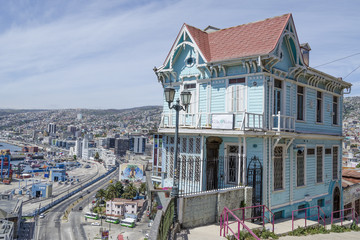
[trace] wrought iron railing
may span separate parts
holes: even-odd
[[[255,234],[253,232],[250,228],[246,226],[244,220],[240,220],[233,212],[226,207],[224,207],[223,211],[220,217],[220,236],[227,237],[225,236],[229,234],[229,230],[231,232],[234,237],[238,240],[240,240],[241,231],[244,231],[244,229],[256,239],[259,240],[261,239]],[[229,226],[232,224],[237,224],[237,230],[235,227],[234,229]],[[229,219],[229,213],[230,215],[230,222]]]
[[[336,211],[333,211],[331,214],[331,224],[336,223],[334,222],[339,220],[341,221],[341,225],[343,225],[343,220],[344,222],[345,218],[351,218],[353,222],[355,221],[357,225],[359,222],[358,217],[359,217],[357,212],[356,212],[354,208],[347,208],[345,209],[340,210]],[[335,216],[338,215],[339,217]]]
[[[258,205],[254,206],[251,206],[240,208],[235,209],[231,210],[233,213],[237,211],[241,212],[240,216],[242,221],[255,220],[260,220],[262,223],[264,229],[265,227],[266,221],[271,224],[272,224],[272,232],[274,232],[274,218],[275,220],[274,213],[265,205]],[[260,214],[251,214],[251,216],[247,218],[245,216],[245,212],[246,210],[250,210],[253,212],[257,212]],[[266,216],[266,212],[268,213],[268,217]]]
[[[206,191],[212,191],[221,189],[239,187],[243,185],[244,169],[244,158],[236,156],[222,156],[217,158],[207,159],[202,159],[198,157],[182,155],[178,158],[179,180],[179,196],[190,195]],[[223,172],[221,171],[225,163],[229,163],[229,161],[233,161],[235,164],[234,169],[230,169],[227,165],[227,172]],[[168,178],[171,175],[166,174]]]
[[[317,216],[317,220],[320,225],[320,220],[324,221],[323,222],[323,226],[325,227],[325,222],[326,216],[324,212],[320,206],[313,206],[311,207],[303,208],[295,210],[292,211],[292,232],[294,229],[294,224],[295,218],[294,213],[301,211],[304,211],[305,213],[305,217],[298,217],[298,219],[304,219],[305,221],[305,229],[307,226],[307,220],[308,218],[312,218]],[[317,208],[316,214],[310,215],[306,211]],[[324,215],[322,216],[321,217],[321,212]]]

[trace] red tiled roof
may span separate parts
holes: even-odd
[[[360,172],[359,170],[345,169],[342,172],[342,177],[352,178],[359,179],[360,179]]]
[[[207,33],[201,30],[186,24],[185,25],[193,39],[194,39],[200,50],[204,56],[207,62],[211,62],[234,59],[249,56],[267,54],[274,50],[288,21],[291,17],[291,14],[286,14],[281,16],[271,18],[256,22],[246,24],[224,29],[209,33]]]

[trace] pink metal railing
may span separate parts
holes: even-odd
[[[320,225],[320,218],[323,222],[324,228],[325,226],[325,220],[326,216],[324,212],[321,208],[320,206],[311,206],[313,207],[309,207],[295,210],[292,211],[292,232],[294,229],[294,213],[300,211],[305,211],[305,218],[304,216],[305,222],[305,229],[307,226],[307,218],[313,217],[317,216],[318,218],[318,222]],[[317,214],[312,215],[308,216],[307,215],[307,210],[310,209],[314,209],[312,208],[317,208]],[[321,216],[321,212],[323,213],[324,217]]]
[[[355,210],[354,208],[348,208],[346,209],[339,210],[337,211],[333,211],[331,214],[331,223],[332,225],[334,221],[338,219],[342,220],[341,221],[341,227],[343,224],[343,220],[344,218],[350,216],[348,215],[344,215],[345,211],[351,211],[352,222],[353,221],[355,220],[357,224],[359,223],[358,218],[358,214]],[[334,213],[338,213],[338,212],[340,213],[340,217],[334,217]]]
[[[240,240],[240,234],[241,230],[240,226],[241,226],[247,230],[256,240],[260,240],[260,239],[257,235],[252,232],[250,228],[249,228],[245,225],[244,221],[240,220],[233,212],[226,207],[224,207],[223,211],[220,217],[220,236],[226,237],[225,236],[225,234],[228,234],[229,230],[230,230],[237,240]],[[233,229],[230,228],[230,224],[234,224],[232,223],[237,223],[237,236]],[[235,220],[235,221],[229,223],[229,212]]]
[[[274,214],[266,207],[268,206],[262,205],[255,205],[257,206],[252,206],[235,209],[231,210],[234,212],[235,211],[242,211],[242,220],[244,221],[256,219],[261,219],[263,224],[263,227],[265,227],[265,219],[270,223],[272,224],[272,232],[274,232]],[[261,209],[262,214],[259,216],[247,218],[245,218],[245,210],[248,209],[252,209],[256,210],[254,209],[259,208],[260,211]],[[265,210],[267,210],[271,216],[271,217],[269,216],[271,219],[265,216]]]

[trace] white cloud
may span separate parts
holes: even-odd
[[[5,5],[0,15],[7,16],[7,21],[0,24],[0,77],[2,85],[2,99],[0,107],[29,108],[47,108],[52,105],[61,108],[87,107],[108,108],[121,108],[153,104],[160,105],[162,98],[162,89],[151,69],[162,64],[183,22],[201,28],[211,25],[224,28],[283,14],[292,11],[300,40],[309,42],[312,48],[310,63],[315,66],[360,50],[358,46],[359,32],[353,30],[360,20],[358,14],[354,14],[360,7],[338,2],[330,4],[326,1],[303,1],[303,5],[281,1],[275,4],[268,1],[253,2],[235,1],[221,2],[213,0],[193,2],[189,0],[175,1],[53,1],[38,1],[34,4],[15,5],[18,1]],[[360,63],[360,56],[341,62],[337,62],[320,69],[336,76],[345,76]],[[355,72],[346,79],[355,83],[360,74]],[[354,86],[353,92],[360,94],[360,87]]]

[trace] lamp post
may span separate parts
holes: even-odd
[[[178,220],[178,213],[177,215],[178,208],[177,204],[178,206],[177,200],[178,202],[179,186],[179,173],[177,157],[178,157],[178,136],[179,116],[179,112],[182,110],[186,111],[187,108],[190,103],[191,97],[191,92],[184,90],[180,95],[181,101],[184,106],[181,105],[179,99],[176,100],[176,104],[171,105],[171,104],[174,100],[175,94],[175,89],[173,88],[165,88],[164,92],[166,101],[168,102],[169,109],[174,109],[176,112],[175,138],[174,166],[173,183],[172,193],[172,197],[174,197],[174,211],[173,224],[175,225]]]

